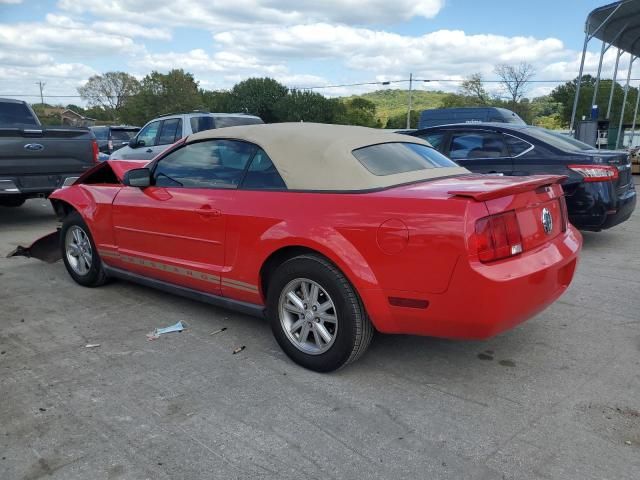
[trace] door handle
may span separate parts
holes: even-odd
[[[206,217],[217,217],[222,215],[222,212],[220,210],[213,208],[208,205],[206,205],[196,210],[199,215]]]
[[[146,153],[151,153],[154,151],[150,148],[146,150]]]

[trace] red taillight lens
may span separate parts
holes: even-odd
[[[502,213],[482,218],[477,221],[475,227],[475,237],[478,254],[480,261],[487,262],[498,260],[516,255],[522,253],[522,242],[520,230],[515,210]]]
[[[92,145],[93,161],[96,165],[99,161],[98,159],[99,157],[99,149],[97,141],[94,138],[92,141]]]
[[[605,165],[569,165],[568,168],[582,175],[585,182],[598,182],[614,180],[618,180],[619,172],[617,168],[618,167]]]

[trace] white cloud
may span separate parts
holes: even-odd
[[[402,75],[405,79],[411,70],[425,78],[448,78],[463,77],[475,72],[491,75],[494,64],[526,61],[540,67],[555,59],[563,59],[567,53],[562,42],[555,38],[539,39],[528,37],[510,37],[495,35],[467,35],[464,31],[441,30],[418,36],[410,36],[376,30],[323,23],[286,27],[266,26],[249,30],[231,30],[214,35],[215,42],[227,51],[285,62],[292,59],[340,60],[346,68],[370,72],[369,79],[379,75]]]
[[[167,29],[161,28],[149,28],[136,24],[125,22],[95,22],[91,25],[93,29],[100,32],[118,35],[125,33],[127,37],[137,37],[158,40],[171,40],[172,36],[171,32]]]
[[[369,24],[392,23],[409,20],[416,17],[433,18],[443,8],[444,0],[336,0],[314,1],[284,0],[236,0],[232,2],[204,2],[200,0],[185,0],[160,4],[154,0],[60,0],[57,5],[62,9],[70,12],[79,13],[89,12],[102,18],[117,20],[133,21],[137,23],[211,28],[216,29],[230,25],[248,25],[254,23],[287,25],[321,21],[355,24]]]
[[[6,49],[10,51],[55,52],[63,54],[67,57],[89,56],[93,58],[103,50],[109,54],[131,51],[135,44],[128,36],[99,32],[68,17],[51,14],[47,14],[45,22],[5,24],[0,24],[0,49]]]

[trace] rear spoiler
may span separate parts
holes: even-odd
[[[558,175],[534,175],[525,177],[495,177],[487,176],[485,182],[479,184],[475,182],[464,184],[459,188],[447,191],[447,194],[464,197],[471,198],[477,201],[485,201],[546,187],[556,184],[559,184],[569,177]]]

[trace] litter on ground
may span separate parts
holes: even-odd
[[[180,332],[187,328],[186,322],[180,321],[176,323],[176,324],[162,328],[157,328],[151,332],[147,334],[147,338],[149,341],[157,339],[161,335],[174,332]]]

